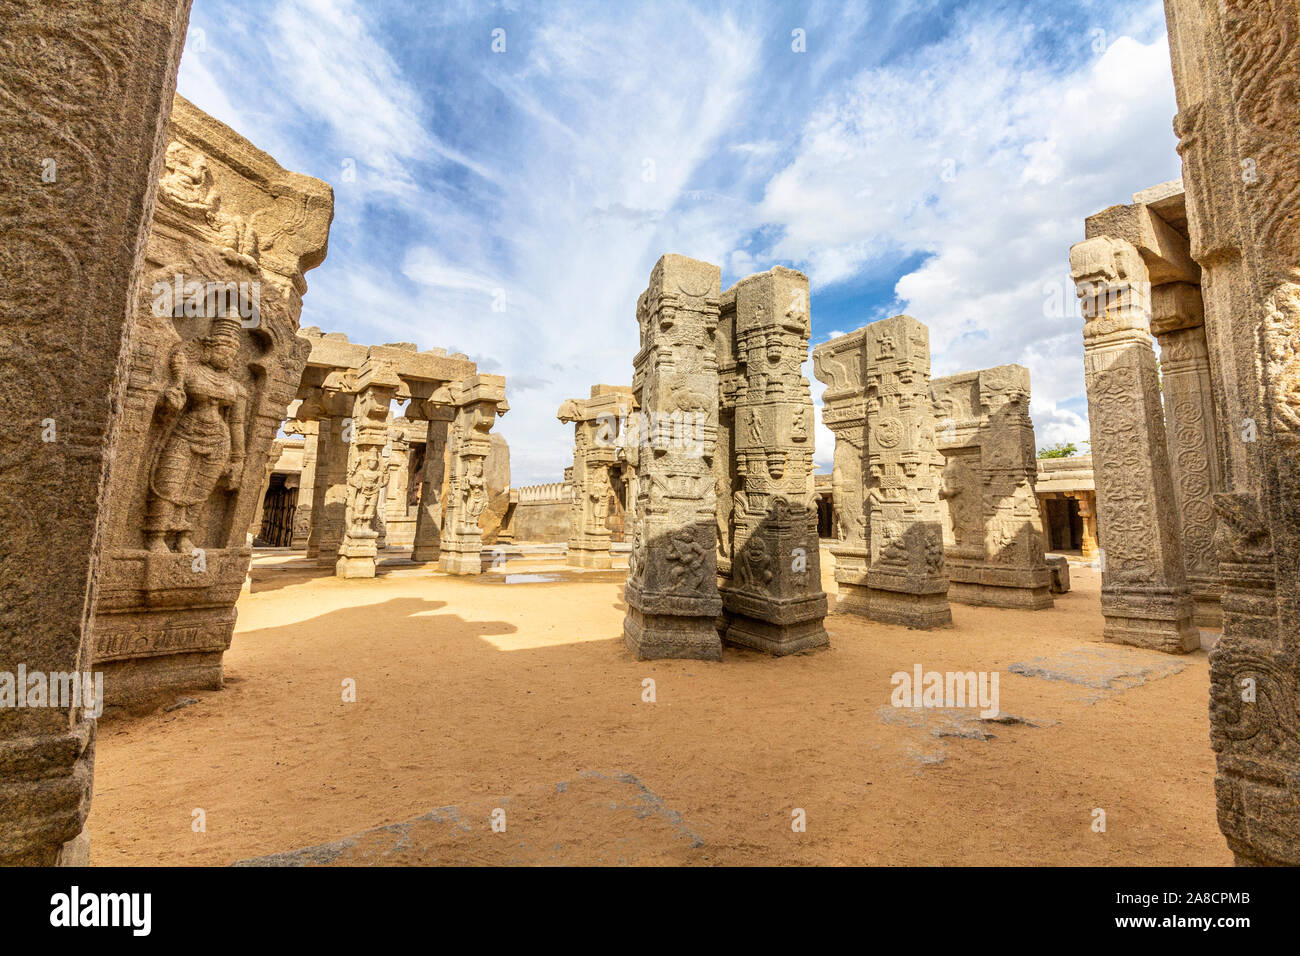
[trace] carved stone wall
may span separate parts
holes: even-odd
[[[1123,239],[1099,237],[1074,245],[1069,256],[1084,316],[1085,378],[1089,407],[1092,458],[1096,482],[1099,531],[1104,543],[1102,552],[1104,639],[1180,654],[1200,647],[1200,636],[1192,621],[1193,608],[1185,574],[1176,505],[1167,454],[1163,412],[1150,333],[1150,286],[1148,269],[1137,248]]]
[[[556,414],[561,422],[574,422],[573,497],[566,564],[589,569],[607,569],[611,568],[609,517],[615,494],[612,472],[624,458],[623,443],[625,424],[636,407],[631,388],[598,385],[592,386],[590,398],[567,400]]]
[[[1039,609],[1052,607],[1051,577],[1044,555],[1044,537],[1035,489],[1037,466],[1033,427],[1028,414],[1030,387],[1028,368],[1009,365],[932,380],[937,445],[945,458],[940,493],[943,503],[945,555],[949,584],[948,599],[966,604]]]
[[[636,507],[633,522],[633,545],[625,591],[628,608],[623,627],[626,644],[639,658],[721,659],[721,644],[715,622],[723,608],[716,581],[716,501],[713,468],[718,422],[718,363],[716,341],[719,314],[720,269],[679,255],[665,255],[658,261],[637,306],[641,345],[634,361],[633,392],[641,412],[639,428],[628,454],[636,474]]]
[[[1217,754],[1216,790],[1220,825],[1239,864],[1300,864],[1300,544],[1300,235],[1300,116],[1294,93],[1300,81],[1300,12],[1293,0],[1165,0],[1179,113],[1174,124],[1180,140],[1192,254],[1203,269],[1201,285],[1215,406],[1223,426],[1219,443],[1223,488],[1214,498],[1218,520],[1214,540],[1222,582],[1223,634],[1210,655],[1212,744]]]
[[[96,658],[104,669],[108,704],[128,704],[189,688],[220,688],[222,655],[230,642],[236,615],[234,606],[251,557],[245,536],[260,501],[267,453],[294,397],[308,349],[295,333],[306,284],[302,274],[323,261],[334,203],[329,185],[285,170],[243,138],[177,95],[137,300],[137,320],[115,454],[119,463],[108,489],[106,543],[96,618]]]
[[[718,570],[725,617],[725,641],[781,655],[829,644],[823,624],[828,605],[821,584],[813,474],[813,412],[809,383],[802,374],[810,332],[808,280],[801,272],[779,267],[741,280],[722,295],[717,341],[720,384],[718,451],[714,458],[717,505]]]

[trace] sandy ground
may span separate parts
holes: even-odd
[[[1073,590],[1048,611],[1023,612],[953,606],[954,628],[924,633],[837,615],[827,619],[831,649],[780,659],[728,648],[721,663],[635,661],[623,647],[621,572],[565,572],[557,560],[511,561],[506,570],[471,579],[398,566],[369,581],[345,581],[275,554],[259,556],[226,665],[227,686],[179,709],[101,723],[90,829],[95,864],[219,864],[313,848],[280,861],[331,863],[1050,864],[1231,864],[1215,820],[1205,652],[1177,658],[1102,644],[1098,572],[1073,565]],[[998,671],[1001,710],[1021,723],[981,722],[973,711],[892,708],[891,674],[924,670]],[[345,679],[356,681],[356,703],[342,701]],[[825,586],[833,594],[830,555],[823,550]],[[645,678],[654,679],[656,702],[643,701]],[[1105,811],[1105,832],[1093,831],[1096,809]],[[803,833],[791,827],[798,809],[807,823]]]

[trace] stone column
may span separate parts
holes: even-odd
[[[1105,640],[1182,654],[1200,647],[1199,633],[1192,622],[1193,608],[1185,574],[1154,353],[1149,332],[1150,289],[1146,265],[1137,249],[1126,241],[1100,236],[1073,246],[1069,257],[1084,316],[1085,375],[1091,431],[1091,450],[1097,493],[1098,520],[1104,540],[1102,605]]]
[[[1160,345],[1163,400],[1169,445],[1169,457],[1180,525],[1185,567],[1195,606],[1195,624],[1208,627],[1221,627],[1219,566],[1213,545],[1215,519],[1213,496],[1222,483],[1209,357],[1205,335],[1203,307],[1199,287],[1186,283],[1171,283],[1154,288],[1151,328]]]
[[[930,389],[928,328],[913,318],[901,314],[866,326],[867,495],[870,518],[870,562],[867,572],[867,615],[875,620],[918,628],[931,628],[951,625],[939,498],[942,458],[936,448]]]
[[[482,534],[478,522],[488,503],[489,495],[484,463],[490,450],[489,432],[497,416],[505,414],[509,408],[505,395],[505,380],[503,376],[479,374],[473,378],[450,385],[451,400],[456,409],[456,417],[453,424],[448,487],[440,546],[440,567],[442,571],[455,574],[478,574],[482,572]]]
[[[720,269],[710,264],[671,254],[660,258],[636,307],[641,343],[634,360],[633,391],[640,410],[635,444],[628,453],[638,478],[633,547],[626,586],[625,644],[641,659],[678,658],[721,660],[721,644],[715,623],[723,608],[716,581],[716,499],[713,470],[718,418],[718,365],[716,340],[720,301]]]
[[[726,500],[719,500],[719,531],[726,563],[721,588],[726,624],[724,640],[780,656],[829,644],[823,622],[828,606],[821,584],[813,472],[813,411],[808,381],[801,375],[810,333],[808,280],[801,272],[779,267],[744,279],[723,295],[721,349],[729,345],[729,355],[719,357],[720,366],[729,359],[725,399],[730,406],[730,455],[716,455],[715,470],[725,477]]]
[[[337,576],[347,578],[374,578],[378,534],[374,526],[387,473],[382,452],[387,445],[391,403],[401,382],[393,370],[384,363],[367,361],[360,371],[352,416],[353,427],[347,466],[343,538],[339,546],[336,567]]]
[[[412,558],[416,562],[428,563],[440,560],[441,539],[444,519],[444,495],[447,479],[450,430],[455,414],[455,408],[443,405],[429,409],[428,428],[420,480],[421,486],[419,508],[417,512]]]
[[[937,439],[945,459],[941,495],[946,504],[945,550],[950,600],[968,604],[1035,609],[1052,608],[1050,573],[1044,558],[1042,521],[1035,493],[1037,466],[1033,428],[1028,413],[1030,394],[1029,370],[1015,364],[935,379],[930,386],[935,404]]]
[[[307,556],[314,559],[319,567],[336,567],[339,548],[344,538],[348,495],[347,480],[351,442],[355,426],[351,413],[352,396],[346,393],[329,394],[328,402],[331,407],[342,405],[347,408],[347,414],[331,414],[318,420],[316,481],[313,496],[313,520],[309,538]]]
[[[1165,0],[1179,113],[1174,124],[1180,139],[1192,255],[1203,269],[1201,284],[1216,410],[1221,429],[1222,490],[1214,496],[1218,521],[1214,538],[1222,581],[1223,635],[1210,654],[1211,741],[1217,756],[1216,791],[1220,826],[1239,864],[1300,865],[1300,729],[1295,702],[1300,699],[1300,439],[1300,196],[1300,126],[1296,123],[1295,90],[1300,78],[1300,11],[1293,0]]]
[[[866,410],[866,328],[821,344],[813,350],[815,376],[827,386],[823,394],[823,421],[835,436],[832,481],[834,540],[829,549],[835,560],[835,577],[838,593],[835,606],[837,612],[867,613],[867,571],[870,561],[870,517],[865,498],[867,429]]]
[[[1096,499],[1095,492],[1082,491],[1068,496],[1074,498],[1077,503],[1082,526],[1081,543],[1081,553],[1084,558],[1090,560],[1096,560],[1100,552],[1096,526]]]
[[[597,385],[592,387],[590,399],[569,399],[560,408],[556,415],[562,423],[574,422],[573,502],[566,563],[571,566],[598,570],[611,568],[611,533],[607,524],[612,493],[611,470],[620,460],[622,438],[621,423],[625,422],[635,405],[630,388]]]
[[[5,131],[5,162],[0,167],[0,192],[4,197],[4,238],[0,250],[0,417],[7,425],[0,478],[0,672],[14,682],[21,667],[29,674],[90,673],[95,646],[90,612],[97,596],[104,499],[125,383],[124,348],[135,322],[142,248],[148,234],[178,63],[189,14],[189,0],[139,0],[53,7],[37,0],[7,3],[4,15],[5,54],[0,59],[0,123]],[[86,864],[89,842],[81,832],[91,801],[97,700],[81,698],[49,706],[0,709],[0,865]]]
[[[299,479],[297,499],[294,514],[293,532],[290,547],[301,550],[307,547],[312,524],[312,513],[316,475],[318,431],[318,422],[298,420],[289,423],[285,430],[290,434],[302,435],[304,439],[303,464]]]

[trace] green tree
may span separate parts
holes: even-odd
[[[1037,455],[1038,459],[1052,459],[1074,457],[1077,453],[1077,448],[1075,444],[1071,442],[1059,442],[1054,445],[1049,446],[1039,449]]]

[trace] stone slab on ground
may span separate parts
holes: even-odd
[[[415,819],[365,830],[338,840],[293,851],[237,861],[234,866],[277,866],[500,865],[565,865],[573,855],[596,865],[673,864],[707,861],[703,841],[674,810],[632,773],[581,771],[575,778],[513,797],[461,806],[441,806]],[[504,830],[494,830],[493,817],[504,821]]]
[[[1115,696],[1132,688],[1179,673],[1188,666],[1185,659],[1129,647],[1100,645],[1082,647],[1009,665],[1008,671],[1025,676],[1075,684],[1095,690],[1096,694],[1086,695],[1081,699],[1091,703]]]

